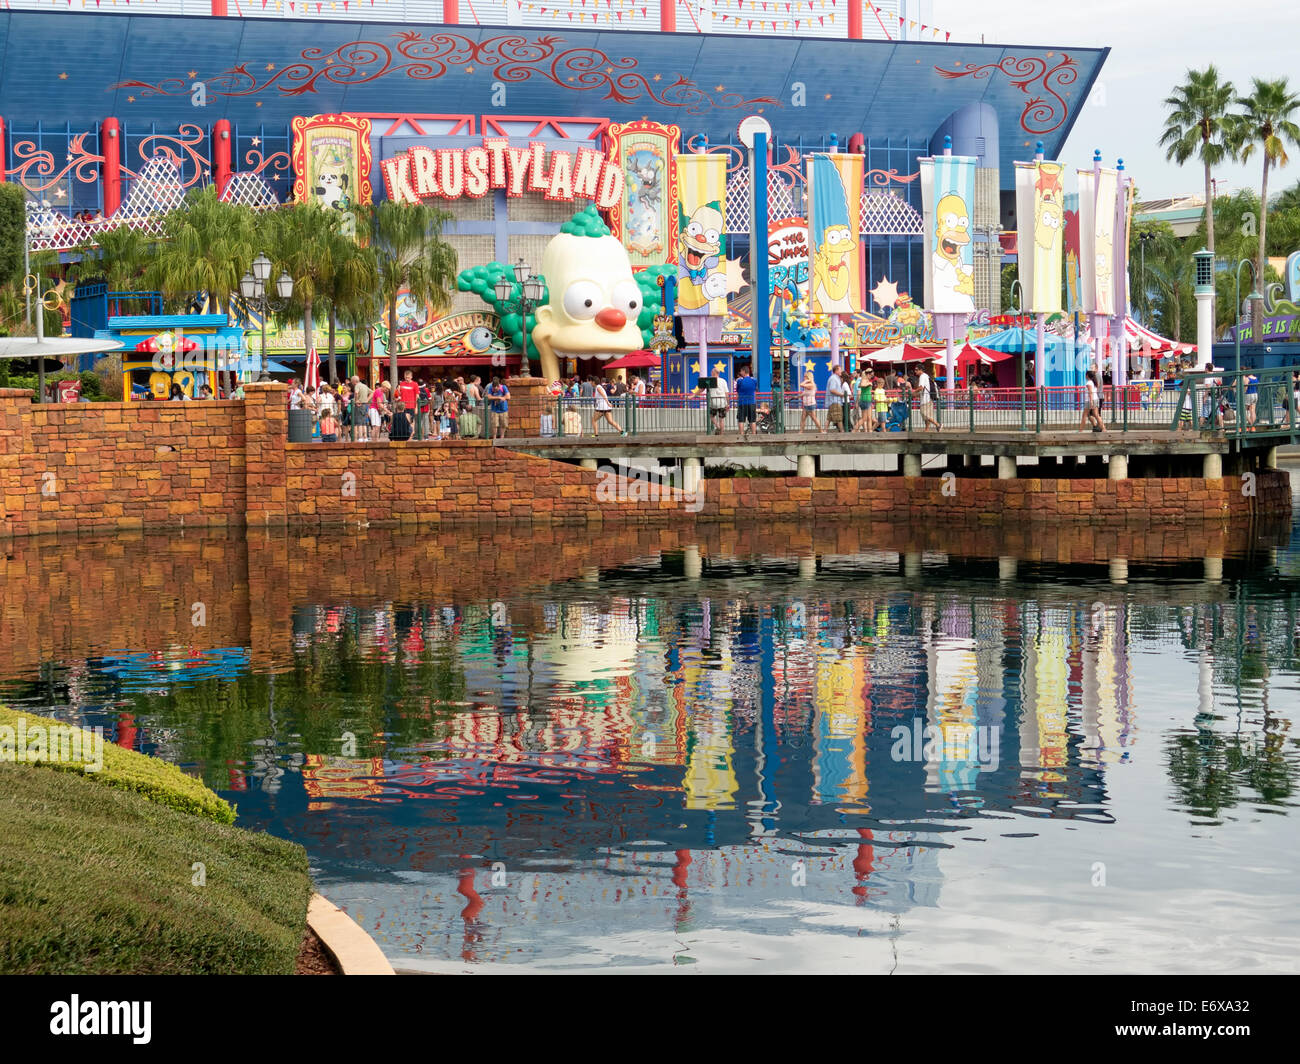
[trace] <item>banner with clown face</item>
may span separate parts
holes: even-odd
[[[810,308],[815,314],[853,314],[862,311],[861,259],[859,253],[859,238],[864,159],[862,155],[817,153],[809,156],[807,179],[811,263]]]
[[[686,154],[676,156],[679,197],[679,231],[677,245],[678,284],[677,311],[682,316],[721,316],[726,314],[727,275],[725,252],[726,155],[718,154]]]
[[[937,314],[971,314],[975,311],[972,224],[977,158],[961,156],[937,156],[919,159],[927,247],[925,262],[925,298],[928,309]]]
[[[1063,183],[1063,167],[1061,163],[1039,161],[1032,163],[1016,163],[1016,184],[1018,271],[1024,295],[1023,311],[1048,314],[1057,313],[1062,309],[1061,292],[1064,236],[1065,228]]]

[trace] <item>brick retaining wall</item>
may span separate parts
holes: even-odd
[[[1084,522],[1105,524],[1195,521],[1290,513],[1291,495],[1287,474],[1274,470],[1259,473],[1253,495],[1243,494],[1241,478],[1038,479],[906,478],[896,475],[740,478],[704,481],[704,497],[694,506],[679,493],[650,484],[649,498],[612,493],[609,475],[475,441],[448,443],[288,444],[284,384],[246,384],[247,400],[219,402],[33,405],[26,390],[0,389],[0,536],[85,530],[237,525],[314,528],[353,525],[421,527],[499,522],[545,524],[666,524],[685,520],[762,521],[838,516],[860,519],[888,515],[921,523]]]

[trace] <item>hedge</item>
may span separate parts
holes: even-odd
[[[78,764],[50,761],[40,762],[41,767],[75,773],[96,784],[131,792],[160,805],[222,824],[232,824],[236,816],[235,808],[196,779],[170,763],[125,749],[105,739],[103,746],[103,766],[101,771],[87,772]],[[62,722],[0,706],[0,727],[8,726],[16,730],[19,719],[24,717],[28,729],[37,726],[62,726]]]

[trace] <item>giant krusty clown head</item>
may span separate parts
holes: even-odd
[[[549,294],[549,303],[538,308],[532,338],[541,359],[541,373],[548,381],[558,378],[560,358],[611,360],[642,348],[642,334],[637,322],[644,300],[625,249],[599,218],[593,208],[578,214],[550,241],[543,255],[542,268]]]

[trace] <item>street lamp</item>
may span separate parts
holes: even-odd
[[[526,378],[531,376],[527,348],[529,339],[526,329],[527,317],[542,300],[545,287],[544,279],[539,275],[533,274],[529,266],[521,257],[513,267],[514,278],[521,290],[521,297],[518,301],[509,299],[515,287],[504,273],[495,284],[494,289],[499,304],[503,311],[520,314],[525,328],[523,337],[520,376]]]
[[[240,282],[240,293],[246,303],[258,305],[261,321],[261,367],[258,382],[270,382],[266,344],[266,320],[270,311],[284,309],[293,294],[293,280],[286,272],[282,272],[275,285],[277,296],[273,297],[269,294],[267,284],[270,278],[272,262],[262,253],[252,262],[250,271],[245,273]]]
[[[1240,334],[1242,319],[1241,309],[1242,303],[1240,295],[1240,273],[1242,266],[1250,266],[1253,285],[1251,293],[1247,295],[1247,300],[1254,306],[1256,300],[1262,300],[1262,296],[1258,291],[1258,278],[1255,274],[1254,263],[1249,259],[1241,259],[1238,264],[1234,278],[1235,307],[1236,321],[1234,332],[1235,370],[1240,372],[1241,368],[1240,339]]]

